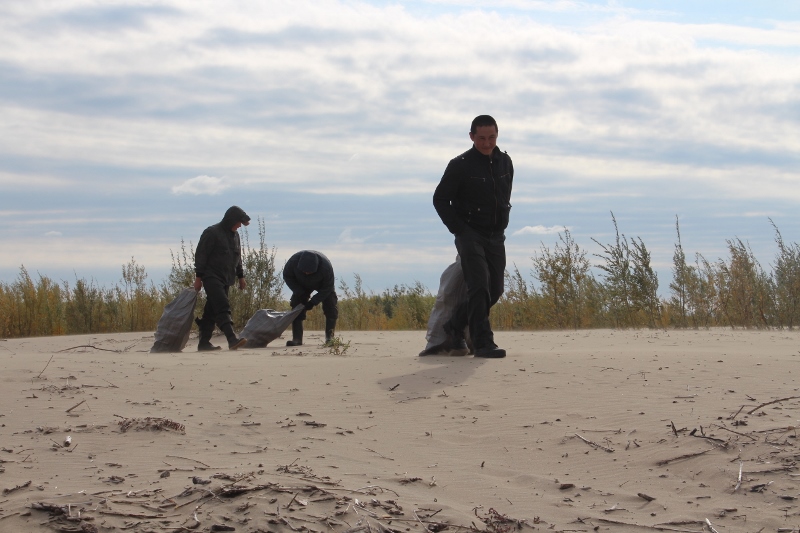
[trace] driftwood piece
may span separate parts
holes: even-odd
[[[6,495],[18,490],[29,487],[31,485],[32,481],[28,481],[20,485],[18,485],[12,488],[9,488],[3,489],[3,494]]]

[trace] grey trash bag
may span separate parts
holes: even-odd
[[[150,351],[151,353],[180,352],[187,344],[194,319],[194,312],[198,294],[194,288],[187,288],[182,290],[174,300],[165,306],[162,316],[159,320],[155,334],[155,342]]]
[[[444,270],[440,278],[440,284],[433,308],[428,321],[426,337],[427,343],[425,350],[431,349],[444,343],[447,337],[444,328],[445,323],[449,321],[457,307],[468,300],[467,288],[461,267],[460,257],[456,255],[456,260]],[[468,336],[468,328],[465,328],[465,336]]]
[[[304,305],[300,304],[290,311],[278,311],[270,309],[260,309],[250,318],[245,326],[240,333],[240,337],[247,339],[246,348],[261,348],[266,347],[268,343],[280,336],[294,320],[304,310]]]

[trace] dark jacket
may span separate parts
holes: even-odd
[[[433,204],[441,219],[451,233],[460,234],[466,225],[481,234],[489,236],[502,234],[508,225],[511,205],[510,200],[513,178],[513,164],[508,154],[495,147],[491,157],[484,155],[474,147],[450,161],[433,196]]]
[[[310,301],[311,305],[316,305],[324,300],[335,291],[335,277],[331,262],[324,254],[311,250],[305,250],[296,253],[288,260],[283,270],[283,279],[293,293],[308,295],[314,291],[318,291]],[[306,272],[311,272],[307,276]]]
[[[227,210],[222,221],[209,227],[202,233],[195,252],[195,272],[197,277],[202,278],[213,277],[219,279],[225,285],[230,286],[234,284],[237,278],[243,278],[244,274],[241,260],[241,248],[239,235],[237,231],[232,231],[232,227],[238,222],[251,220],[241,208],[234,206]]]

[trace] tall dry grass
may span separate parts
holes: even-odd
[[[785,242],[777,226],[773,223],[777,251],[770,268],[762,267],[747,243],[737,238],[727,240],[727,256],[710,261],[698,252],[690,262],[682,245],[678,218],[675,223],[676,237],[668,296],[658,297],[659,281],[651,264],[650,253],[641,237],[630,238],[620,232],[614,213],[610,213],[615,236],[612,243],[597,242],[601,252],[591,256],[575,242],[568,229],[558,235],[552,248],[544,244],[532,252],[530,274],[526,277],[515,264],[505,276],[506,292],[492,311],[492,323],[496,329],[663,328],[704,328],[722,326],[734,328],[794,328],[800,324],[800,244]],[[172,253],[172,267],[166,278],[157,286],[134,258],[122,266],[119,282],[107,288],[90,279],[57,282],[40,273],[33,277],[23,265],[13,282],[0,282],[0,338],[154,330],[164,306],[194,281],[194,248],[182,240],[179,249]],[[398,285],[379,293],[365,290],[361,277],[354,273],[352,286],[340,278],[339,286],[340,330],[380,330],[425,329],[435,298],[423,284]],[[251,245],[246,228],[243,234],[243,261],[249,285],[245,291],[230,290],[235,326],[240,329],[259,308],[289,309],[282,295],[283,283],[275,248],[267,245],[264,221],[258,220],[258,243]],[[322,329],[325,321],[319,306],[308,314],[307,328]],[[196,313],[200,314],[205,298],[201,292]]]

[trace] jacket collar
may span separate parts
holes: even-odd
[[[491,155],[492,156],[487,156],[480,152],[473,144],[469,151],[472,156],[487,159],[497,159],[502,152],[499,147],[495,146]]]

